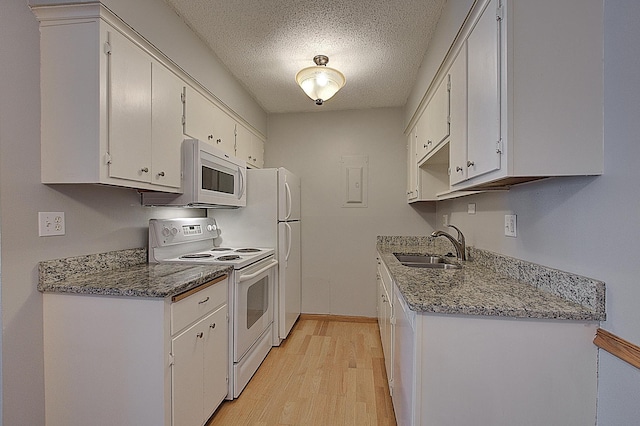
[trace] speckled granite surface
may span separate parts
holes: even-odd
[[[146,264],[146,249],[132,249],[39,262],[39,277],[38,290],[44,292],[138,297],[166,297],[184,292],[230,272],[231,268],[227,266],[186,265],[166,264]]]
[[[409,307],[416,312],[422,312],[550,319],[600,321],[605,319],[605,286],[602,282],[467,246],[469,260],[461,263],[462,269],[440,270],[404,267],[392,253],[418,253],[443,254],[451,251],[452,245],[442,238],[434,239],[430,237],[378,237],[377,248]]]

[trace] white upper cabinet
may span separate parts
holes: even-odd
[[[215,146],[232,155],[236,155],[235,152],[236,149],[235,144],[236,124],[235,120],[220,108],[216,107],[213,112],[214,134]]]
[[[450,151],[449,155],[450,161],[450,182],[452,185],[466,179],[468,167],[467,164],[467,46],[465,42],[453,63],[449,71],[450,85]]]
[[[418,197],[417,179],[418,173],[416,147],[417,141],[416,128],[414,127],[407,138],[407,164],[408,162],[407,171],[407,200],[410,202]]]
[[[439,85],[433,96],[429,101],[423,114],[418,123],[417,130],[417,152],[418,162],[420,162],[430,153],[441,146],[441,144],[449,135],[449,80],[447,76]]]
[[[155,184],[176,187],[181,187],[181,161],[175,161],[174,154],[181,151],[181,145],[183,138],[182,123],[183,105],[181,99],[185,83],[173,73],[161,64],[153,61],[152,66],[152,125],[151,130],[152,148],[151,152],[152,158],[152,167],[151,182]]]
[[[235,120],[206,97],[192,87],[187,87],[185,94],[185,113],[184,134],[192,138],[198,139],[209,143],[229,154],[235,156]]]
[[[43,183],[98,183],[144,189],[153,189],[174,192],[180,191],[180,145],[182,138],[182,105],[180,97],[181,87],[175,74],[171,86],[166,86],[168,69],[158,62],[159,55],[137,35],[130,32],[120,20],[99,4],[87,4],[78,6],[33,8],[41,27],[41,97],[42,101],[41,178]],[[165,90],[174,90],[169,99],[162,94]],[[153,139],[158,134],[163,135],[163,139]]]
[[[184,104],[184,134],[191,138],[207,142],[215,145],[214,125],[213,121],[215,105],[199,92],[188,85],[185,89]]]
[[[468,38],[466,43],[468,52],[467,61],[468,74],[467,90],[468,98],[467,123],[468,127],[467,160],[468,178],[482,175],[500,168],[500,150],[496,145],[500,140],[500,101],[499,97],[500,67],[499,61],[501,22],[496,16],[498,0],[490,0]]]
[[[559,4],[552,0],[481,0],[474,3],[425,96],[428,102],[421,116],[417,114],[409,125],[418,127],[418,163],[422,172],[418,172],[419,200],[441,199],[480,190],[501,188],[546,177],[602,174],[603,170],[603,0],[567,0]],[[448,78],[449,130],[443,141],[436,142],[443,132],[434,130],[444,120],[435,118],[445,110],[436,107],[445,103],[437,101]],[[436,153],[448,149],[448,175],[442,175],[442,161],[433,161],[432,156],[442,160],[443,156]],[[426,176],[428,185],[419,187]]]
[[[237,157],[246,161],[248,167],[257,168],[262,168],[264,164],[264,143],[262,140],[241,124],[236,124],[236,155]]]
[[[41,43],[41,183],[95,183],[166,192],[181,192],[181,144],[185,137],[203,140],[232,155],[236,154],[236,126],[239,118],[197,82],[100,3],[32,6],[33,11],[40,23]],[[262,140],[251,148],[254,166],[263,162]]]

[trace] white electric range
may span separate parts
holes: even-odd
[[[214,243],[221,232],[214,218],[183,218],[179,219],[150,219],[149,224],[149,242],[148,253],[149,263],[183,263],[233,266],[233,270],[230,277],[228,298],[230,347],[229,356],[229,392],[226,399],[237,398],[277,340],[274,334],[274,327],[276,267],[278,263],[275,259],[273,248],[255,247],[217,247]]]

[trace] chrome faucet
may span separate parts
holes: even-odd
[[[431,237],[438,237],[442,236],[448,238],[455,248],[458,260],[465,261],[466,259],[466,248],[465,239],[463,233],[456,226],[450,225],[446,225],[457,231],[457,240],[449,234],[443,231],[434,231],[431,235]]]

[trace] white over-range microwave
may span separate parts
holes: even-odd
[[[221,150],[203,141],[192,139],[183,140],[182,149],[182,194],[177,194],[157,192],[146,192],[142,194],[142,204],[149,206],[177,206],[203,208],[232,207],[246,207],[246,162],[228,154]]]

